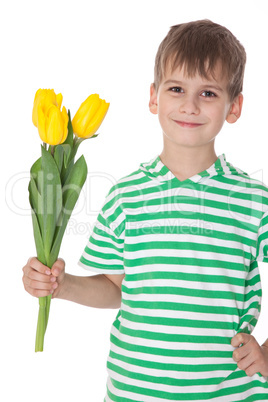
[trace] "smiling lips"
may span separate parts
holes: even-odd
[[[202,124],[190,122],[187,122],[174,120],[176,123],[182,127],[187,128],[195,128],[201,126]]]

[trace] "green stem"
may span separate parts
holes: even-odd
[[[62,184],[63,186],[67,179],[71,169],[74,163],[74,161],[79,145],[86,139],[84,138],[80,138],[75,136],[73,140],[73,146],[70,155],[68,159],[68,165],[64,172],[62,172]]]
[[[51,147],[51,155],[54,156],[54,148],[56,147],[52,146]]]
[[[39,352],[43,351],[44,339],[45,330],[46,326],[46,306],[47,302],[46,301],[46,297],[40,297],[39,300],[39,308],[38,319],[36,335],[35,350],[35,352]]]
[[[45,330],[46,332],[49,317],[50,307],[50,305],[52,296],[51,294],[47,296],[46,306],[45,317]]]
[[[38,318],[36,334],[35,351],[36,352],[42,352],[44,347],[44,339],[49,317],[50,307],[50,305],[52,296],[51,294],[47,296],[39,298],[39,307]],[[52,260],[46,260],[48,261],[46,265],[50,268],[51,268],[53,264],[56,260],[57,256]]]
[[[47,327],[49,317],[50,305],[52,295],[48,295],[48,296],[39,298],[39,307],[38,318],[36,334],[35,351],[36,352],[43,351],[44,343],[44,338]]]

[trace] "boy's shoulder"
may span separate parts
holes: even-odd
[[[139,190],[154,178],[153,171],[158,169],[156,167],[160,160],[160,157],[157,155],[150,160],[146,162],[140,163],[136,170],[130,172],[118,179],[115,183],[110,189],[109,194],[117,192],[119,194],[123,194],[130,191],[135,189]],[[155,174],[155,179],[157,176]]]

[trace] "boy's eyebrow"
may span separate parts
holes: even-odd
[[[223,89],[220,87],[212,83],[206,83],[202,84],[202,86],[211,88],[217,90],[221,92],[223,92]],[[171,84],[182,85],[184,84],[180,81],[175,80],[171,79],[170,79],[166,81],[165,80],[164,85]]]

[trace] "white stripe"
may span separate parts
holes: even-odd
[[[154,233],[150,234],[140,234],[138,237],[138,242],[136,236],[128,236],[127,240],[127,244],[148,243],[156,241],[164,244],[168,242],[178,242],[178,239],[185,242],[202,243],[202,244],[211,245],[219,247],[226,247],[230,249],[236,249],[241,250],[241,242],[233,240],[227,239],[229,238],[223,239],[215,237],[207,236],[205,234],[201,236],[194,233],[188,234],[190,233],[172,233],[172,230],[171,233],[157,233],[157,240]],[[247,252],[251,252],[251,247],[245,244],[243,246]],[[128,223],[126,224],[127,229],[131,228],[130,224]],[[254,235],[252,233],[252,238]],[[246,235],[247,239],[249,237]]]
[[[232,299],[210,298],[201,297],[197,297],[193,295],[187,296],[183,295],[163,294],[157,294],[157,302],[175,302],[185,304],[194,304],[206,306],[227,307],[238,309],[248,308],[248,307],[253,301],[260,300],[259,296],[255,294],[247,301],[240,301]],[[122,294],[122,298],[126,300],[143,301],[152,301],[152,302],[156,301],[155,296],[150,294],[143,293],[134,295],[128,294],[123,291]],[[249,293],[251,289],[247,289],[246,292]]]
[[[102,268],[102,269],[89,266],[85,264],[80,261],[78,261],[78,265],[85,269],[89,271],[95,272],[101,274],[124,274],[124,270],[123,268],[119,270],[113,269],[115,270],[111,270],[110,266],[107,266],[107,269]]]
[[[198,290],[211,291],[223,291],[232,292],[235,294],[244,294],[244,288],[237,286],[228,284],[228,286],[222,283],[202,282],[196,281],[198,282],[172,279],[171,280],[167,279],[149,279],[147,280],[141,280],[131,281],[127,282],[127,286],[129,289],[133,289],[141,287],[162,287],[170,288],[181,287],[187,289],[194,290],[194,289]]]
[[[112,377],[121,382],[132,385],[139,386],[142,388],[146,387],[150,389],[168,391],[168,392],[185,394],[194,393],[212,392],[221,389],[227,389],[233,386],[237,386],[237,380],[227,381],[222,381],[220,385],[202,386],[192,386],[182,387],[164,386],[164,390],[162,385],[158,384],[129,379],[114,372],[109,370]],[[241,400],[254,395],[258,393],[262,394],[266,394],[268,391],[258,386],[243,392],[238,392],[237,397],[240,399],[235,399],[237,394],[225,395],[221,397],[209,398],[210,401],[221,402],[241,402]],[[169,402],[169,400],[156,397],[142,396],[142,395],[126,391],[121,391],[114,388],[109,378],[108,385],[111,392],[116,395],[132,399],[139,401],[144,402],[146,397],[146,402]],[[260,381],[260,377],[258,375],[254,375],[254,377],[244,377],[240,379],[240,385],[245,385],[254,380]],[[207,401],[207,398],[203,399],[200,396],[195,402]],[[189,401],[186,394],[186,400],[180,400],[180,402],[185,402]],[[258,402],[258,399],[254,400]]]
[[[142,361],[155,362],[160,362],[164,364],[170,364],[172,365],[180,363],[180,357],[168,356],[164,354],[160,356],[148,353],[142,353],[142,352],[126,350],[119,347],[112,343],[111,348],[114,353],[125,356],[131,359],[137,359]],[[202,343],[202,350],[207,351],[223,351],[233,353],[234,349],[231,345],[219,344]],[[188,343],[180,342],[179,346],[181,350],[200,351],[200,344],[194,343]],[[191,372],[191,378],[195,379],[202,378],[207,378],[208,372]],[[189,372],[181,372],[181,378],[184,379],[189,378]],[[213,371],[214,376],[218,377],[223,375],[218,373],[219,371]],[[120,340],[121,334],[116,330],[112,330],[116,337],[116,332]],[[235,362],[231,359],[229,362],[233,364]],[[179,349],[177,347],[175,350]]]
[[[133,261],[136,259],[143,259],[153,257],[165,257],[169,258],[173,257],[178,258],[178,266],[179,264],[179,259],[184,258],[205,260],[213,260],[225,262],[235,263],[246,266],[250,264],[250,259],[243,256],[239,256],[231,254],[224,253],[224,251],[220,252],[207,251],[188,249],[179,247],[180,243],[186,242],[181,236],[180,240],[182,241],[177,241],[178,247],[177,249],[164,248],[156,248],[143,250],[133,251],[124,251],[124,259]],[[236,267],[238,268],[234,268],[234,272],[237,270],[241,271],[241,267]],[[201,240],[198,244],[202,244]],[[246,273],[246,267],[245,270]]]
[[[87,243],[87,246],[90,250],[98,252],[101,254],[105,255],[114,254],[118,256],[118,260],[122,258],[122,252],[118,251],[117,249],[108,247],[100,246],[97,245],[92,243]],[[85,258],[90,259],[94,259],[98,257],[92,256],[85,251],[84,250],[84,254]],[[107,243],[109,243],[116,247],[119,248],[120,248],[120,244],[119,247],[117,245],[117,244],[112,241],[109,237]],[[106,238],[103,238],[102,236],[101,241],[106,241]],[[105,257],[104,260],[106,259],[107,260]],[[119,261],[117,260],[116,260],[117,262]]]
[[[178,328],[180,329],[178,336],[181,335],[193,336],[228,337],[232,338],[236,333],[234,330],[230,330],[203,328],[199,328],[197,333],[197,328],[189,327],[176,327],[166,326],[169,328],[166,330],[167,334],[171,332],[174,327],[174,333],[178,332]],[[173,342],[156,340],[148,339],[144,338],[134,337],[121,333],[118,337],[122,340],[133,345],[138,345],[142,346],[159,348],[163,349],[178,350],[178,342]],[[164,331],[165,326],[155,325],[155,331],[158,332]],[[121,321],[124,326],[130,325],[130,322],[125,319]],[[117,331],[113,326],[111,330],[115,335]],[[144,324],[140,324],[140,328],[142,328]]]
[[[146,273],[163,272],[167,273],[171,272],[176,273],[178,272],[188,274],[196,274],[222,276],[227,278],[231,278],[244,279],[245,275],[245,271],[243,269],[242,271],[225,268],[219,267],[210,267],[194,265],[174,264],[170,264],[166,265],[162,264],[148,264],[144,265],[137,265],[133,267],[126,267],[129,275],[141,274]],[[248,276],[249,279],[258,274],[258,267],[256,267]]]
[[[235,227],[228,223],[225,224],[216,222],[204,221],[200,219],[183,218],[179,218],[149,219],[145,219],[141,221],[131,220],[126,222],[126,229],[144,229],[143,235],[148,233],[147,227],[151,229],[150,235],[154,234],[158,236],[159,228],[162,227],[169,227],[165,234],[167,235],[175,233],[179,234],[184,235],[183,231],[184,229],[180,226],[185,226],[190,228],[191,234],[195,235],[198,231],[203,230],[203,234],[207,234],[211,232],[211,230],[226,233],[233,233],[246,238],[254,240],[256,238],[256,234],[250,230],[246,230],[246,227]]]
[[[152,368],[145,368],[141,366],[137,366],[114,358],[109,357],[109,361],[114,364],[124,369],[133,373],[137,373],[157,377],[168,377],[172,379],[181,379],[185,380],[189,379],[193,379],[192,372],[171,370],[163,370]],[[189,388],[194,388],[194,392],[209,392],[211,389],[215,391],[215,384],[211,385],[204,385],[200,386],[196,385],[192,386],[171,386],[174,390],[174,392],[189,392]],[[228,374],[233,372],[229,370],[213,371],[209,370],[207,371],[202,371],[202,378],[206,379],[217,378],[226,378]],[[177,360],[177,364],[188,365],[202,365],[202,361],[205,361],[201,357],[200,359],[196,358],[187,359],[179,358]],[[207,364],[217,364],[224,366],[224,364],[230,364],[229,359],[215,359],[208,362]],[[181,373],[186,374],[181,377]],[[196,379],[200,379],[200,375]],[[207,391],[204,390],[207,386]],[[232,361],[231,364],[234,364]]]
[[[132,308],[124,304],[124,311],[143,317],[145,316],[147,317],[166,318],[191,320],[211,322],[231,322],[235,324],[239,322],[239,316],[231,316],[223,314],[217,314],[196,312],[179,310],[169,310],[138,308]],[[162,326],[163,330],[157,332],[165,333],[166,326]],[[153,327],[155,328],[155,325],[152,325],[150,331],[154,332]],[[180,328],[178,323],[178,334]],[[147,324],[142,324],[145,327]],[[138,324],[139,327],[141,324]]]

